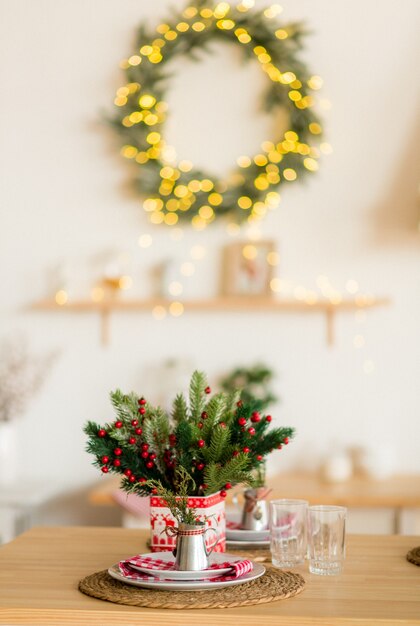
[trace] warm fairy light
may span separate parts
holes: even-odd
[[[302,95],[299,91],[295,90],[291,90],[288,94],[289,98],[294,102],[296,102],[302,99]]]
[[[200,186],[202,191],[208,192],[212,190],[214,186],[214,184],[211,180],[207,179],[203,179],[201,182]]]
[[[204,30],[205,28],[205,24],[202,22],[199,21],[192,24],[192,29],[197,32],[200,32]]]
[[[320,150],[322,153],[327,155],[332,153],[333,151],[332,145],[326,142],[322,142],[319,147],[320,147]]]
[[[157,26],[156,30],[159,34],[163,34],[170,30],[170,26],[166,24],[161,24]]]
[[[235,26],[235,22],[232,20],[218,20],[216,24],[218,28],[219,28],[222,30],[232,30]]]
[[[266,156],[262,154],[257,154],[254,158],[254,163],[259,166],[261,166],[261,167],[266,165],[268,161]]]
[[[153,145],[158,144],[161,139],[161,136],[159,132],[153,131],[147,135],[146,140],[148,143]]]
[[[213,17],[213,12],[211,9],[207,8],[204,8],[200,10],[200,16],[206,19]]]
[[[364,347],[366,342],[364,336],[360,334],[356,334],[353,339],[353,343],[354,347],[359,349]]]
[[[131,277],[127,275],[124,275],[120,277],[118,281],[118,285],[121,290],[127,290],[131,288],[133,283],[133,281]]]
[[[267,195],[265,200],[267,205],[271,208],[272,208],[278,205],[281,199],[280,193],[276,192],[269,192]]]
[[[165,39],[169,40],[167,41],[172,41],[176,39],[178,35],[177,34],[175,31],[171,30],[168,30],[164,35]]]
[[[313,90],[317,90],[321,89],[323,84],[323,80],[320,76],[316,75],[313,75],[307,82],[308,86]]]
[[[164,306],[160,305],[157,305],[153,308],[152,313],[156,320],[161,320],[166,317],[166,310]]]
[[[226,2],[221,2],[216,5],[216,6],[213,13],[216,18],[219,19],[224,17],[230,10],[230,5]]]
[[[206,254],[206,249],[201,245],[196,244],[198,245],[195,245],[191,248],[190,253],[191,257],[195,260],[200,260],[204,258]]]
[[[149,45],[145,45],[140,48],[140,53],[145,56],[151,55],[153,51],[153,47]]]
[[[185,32],[189,30],[189,24],[185,22],[181,22],[176,25],[176,29],[180,32]]]
[[[193,165],[191,161],[185,160],[183,160],[179,162],[178,167],[182,172],[188,172],[192,169]]]
[[[180,271],[182,275],[188,277],[192,276],[195,272],[195,267],[193,263],[191,262],[185,262],[181,264]]]
[[[303,161],[304,166],[308,171],[312,171],[313,172],[318,170],[319,169],[319,165],[317,161],[315,159],[311,158],[305,158]]]
[[[248,260],[253,260],[257,257],[258,253],[257,248],[253,245],[247,245],[243,247],[242,252],[243,257]]]
[[[286,168],[283,172],[283,174],[284,178],[288,181],[292,181],[296,180],[297,176],[297,174],[295,170],[291,168]]]
[[[237,202],[239,207],[242,209],[249,209],[252,205],[252,199],[246,196],[241,196],[238,200]]]
[[[183,12],[183,16],[187,18],[191,18],[198,14],[198,10],[196,7],[190,6],[191,7],[187,7]]]
[[[251,42],[251,36],[246,32],[244,32],[238,35],[237,36],[240,43],[246,44],[250,42]]]
[[[143,94],[139,99],[139,103],[141,107],[146,108],[151,108],[156,102],[156,98],[153,96],[149,94]]]
[[[150,221],[155,224],[159,224],[163,222],[164,220],[164,216],[162,212],[152,212],[150,216]]]
[[[172,316],[177,317],[182,315],[184,311],[184,306],[181,302],[175,301],[169,305],[169,311]]]
[[[182,294],[183,290],[183,285],[178,281],[173,281],[169,284],[168,289],[169,293],[174,296],[178,296]]]
[[[64,290],[60,290],[56,292],[55,297],[55,302],[60,306],[62,306],[66,304],[68,300],[68,295],[66,291]]]
[[[347,291],[349,293],[354,295],[355,294],[359,291],[359,284],[356,280],[352,279],[349,279],[346,283],[345,288]]]
[[[133,158],[137,155],[138,150],[134,146],[126,145],[121,150],[121,154],[126,158],[132,159]]]
[[[314,305],[318,300],[318,298],[317,294],[313,291],[308,290],[306,293],[304,300],[306,304],[310,305]]]
[[[204,219],[199,215],[194,215],[191,220],[191,224],[195,230],[200,230],[200,231],[206,228],[207,226],[207,221]]]
[[[240,156],[236,161],[240,168],[241,167],[248,167],[250,166],[252,162],[250,158],[245,156]]]
[[[114,100],[114,104],[117,106],[124,106],[127,102],[127,97],[123,96],[117,96]]]
[[[149,159],[149,157],[147,153],[142,151],[137,154],[135,158],[136,162],[142,164],[146,163]]]
[[[138,245],[143,248],[147,248],[151,246],[153,240],[151,235],[149,234],[144,234],[140,236],[138,241]]]
[[[186,196],[189,192],[188,187],[184,185],[177,185],[174,190],[174,195],[178,197],[178,198],[182,198]]]
[[[207,205],[202,205],[204,206],[200,207],[199,212],[200,217],[206,220],[210,219],[214,216],[214,212],[212,208]]]
[[[371,374],[373,373],[375,369],[375,365],[373,361],[369,359],[367,361],[366,359],[363,365],[363,369],[366,374]]]
[[[272,266],[277,266],[279,262],[280,258],[278,253],[274,251],[272,251],[267,254],[267,263]]]
[[[296,80],[296,75],[292,72],[288,71],[290,72],[286,72],[281,75],[281,82],[284,84],[289,84]]]
[[[136,66],[140,64],[142,61],[141,57],[138,55],[132,55],[128,60],[128,64],[132,66]]]
[[[287,38],[288,37],[288,33],[287,32],[285,29],[279,29],[275,31],[275,35],[278,39],[283,40]]]
[[[282,13],[283,9],[284,8],[277,4],[274,4],[264,10],[264,14],[267,18],[271,19],[276,17],[277,16]]]
[[[282,283],[281,279],[277,278],[273,278],[270,282],[270,288],[273,292],[278,293],[282,291]]]
[[[309,124],[309,131],[313,134],[321,134],[322,132],[322,127],[317,123],[313,122]]]
[[[105,296],[105,293],[103,288],[98,286],[96,286],[92,288],[91,293],[91,298],[93,302],[99,302],[103,300]]]
[[[179,218],[177,217],[179,216],[174,213],[169,213],[164,216],[164,220],[166,224],[170,226],[175,225],[178,221]]]
[[[330,294],[329,293],[328,298],[333,305],[338,305],[343,301],[343,297],[341,293],[337,291],[333,290],[332,290]]]
[[[223,197],[218,193],[214,192],[214,193],[209,194],[208,199],[209,203],[213,205],[213,206],[217,206],[221,204],[223,201]]]

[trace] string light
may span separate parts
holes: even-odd
[[[356,335],[355,335],[353,339],[353,343],[354,347],[359,349],[365,346],[365,339],[363,335],[358,334]]]
[[[96,286],[92,288],[91,293],[91,298],[93,302],[99,302],[103,300],[105,296],[105,292],[103,288],[98,286]]]
[[[161,305],[157,305],[153,308],[152,313],[156,320],[161,320],[165,318],[167,313],[165,307]]]
[[[182,294],[183,290],[183,288],[182,284],[178,281],[173,281],[169,284],[168,289],[169,293],[174,296],[178,296]]]
[[[169,306],[169,311],[172,316],[177,317],[182,315],[184,311],[184,306],[181,302],[177,301],[173,301]]]
[[[149,234],[144,234],[140,236],[138,242],[139,246],[143,248],[147,248],[151,246],[152,244],[152,236]]]
[[[62,289],[56,292],[55,297],[55,302],[60,306],[61,306],[65,305],[68,301],[68,295],[66,291]]]

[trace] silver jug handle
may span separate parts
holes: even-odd
[[[209,551],[206,544],[204,540],[204,546],[205,552],[207,557],[211,554],[220,541],[221,539],[219,530],[215,528],[211,527],[208,527],[204,532],[204,538],[206,534],[206,533],[210,531],[212,531],[216,533],[217,538],[215,542],[211,547]]]

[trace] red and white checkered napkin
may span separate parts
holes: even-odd
[[[140,572],[130,566],[143,567],[159,571],[169,571],[174,569],[174,561],[164,561],[160,559],[145,556],[137,555],[119,563],[119,568],[122,575],[133,580],[152,581],[157,579],[153,576]],[[209,582],[217,582],[229,580],[233,580],[253,570],[253,564],[248,558],[236,561],[219,563],[215,563],[210,566],[210,570],[224,569],[230,567],[229,572],[215,578],[208,579]],[[159,580],[174,580],[172,579],[163,579],[159,576]]]

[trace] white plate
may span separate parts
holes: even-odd
[[[226,544],[227,547],[248,549],[257,548],[270,548],[270,540],[264,541],[243,541],[227,540]]]
[[[161,578],[175,580],[183,580],[208,579],[215,578],[221,575],[228,573],[231,567],[222,568],[215,570],[188,571],[170,570],[158,570],[145,566],[136,566],[130,563],[130,566],[138,571],[146,573],[157,578]],[[223,553],[213,553],[209,559],[209,564],[220,563],[227,561],[233,562],[240,561],[241,557],[230,555]],[[140,556],[161,560],[166,562],[170,561],[174,561],[174,557],[171,551],[144,554]]]
[[[259,563],[253,562],[253,570],[242,576],[232,580],[211,582],[207,580],[181,581],[165,581],[157,579],[152,581],[142,581],[131,579],[122,575],[119,570],[117,563],[108,569],[110,576],[121,582],[140,587],[161,590],[187,591],[200,590],[208,590],[215,589],[242,584],[256,579],[262,576],[265,572],[265,567]]]
[[[269,541],[269,530],[258,531],[250,530],[245,530],[238,528],[226,528],[226,539],[230,541],[254,542],[261,541]]]

